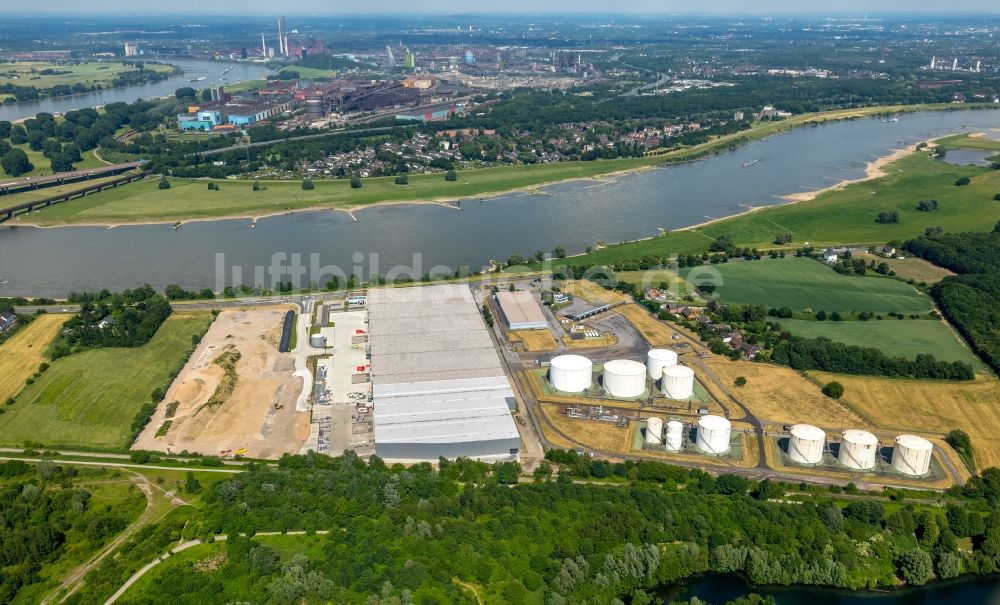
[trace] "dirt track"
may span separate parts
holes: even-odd
[[[302,386],[302,379],[294,376],[294,361],[291,355],[277,352],[283,308],[224,311],[218,316],[187,364],[168,390],[167,395],[132,449],[166,451],[176,453],[184,451],[215,455],[245,449],[247,457],[276,458],[287,452],[298,453],[309,434],[309,413],[295,412],[295,402]],[[171,425],[164,436],[157,437],[156,433],[165,422],[167,406],[172,402],[178,403]],[[240,355],[230,375],[219,362],[232,358],[237,351]],[[214,394],[217,404],[209,405]]]

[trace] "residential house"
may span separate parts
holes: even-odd
[[[747,343],[742,343],[739,348],[747,358],[752,359],[762,350],[759,346]]]
[[[836,263],[839,257],[838,252],[829,248],[823,251],[823,261],[827,263]]]
[[[897,250],[894,246],[886,245],[881,249],[880,254],[885,257],[893,257],[897,254]]]
[[[16,319],[16,315],[13,311],[7,310],[0,313],[0,332],[4,332],[10,329],[14,326]]]
[[[113,317],[110,315],[108,315],[103,318],[97,323],[97,327],[102,330],[107,328],[113,326],[115,322]]]

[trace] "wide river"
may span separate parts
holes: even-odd
[[[81,108],[102,106],[115,102],[131,103],[139,99],[151,99],[172,95],[178,87],[189,86],[198,89],[216,85],[233,84],[240,81],[259,79],[273,71],[263,66],[253,64],[196,60],[168,59],[159,60],[150,58],[149,60],[167,63],[180,67],[185,73],[159,82],[119,88],[112,88],[89,93],[9,104],[0,104],[0,120],[15,120],[31,117],[41,112],[62,113]],[[194,83],[190,83],[190,79],[205,78]]]
[[[866,163],[914,142],[950,133],[983,131],[998,137],[1000,111],[958,111],[905,114],[896,122],[867,119],[796,129],[710,158],[619,177],[614,182],[574,181],[546,187],[543,194],[514,193],[487,200],[464,200],[458,210],[435,205],[384,205],[356,211],[357,223],[345,212],[327,211],[298,213],[261,219],[253,229],[249,220],[223,220],[185,224],[177,230],[171,225],[142,225],[118,227],[0,228],[0,294],[60,296],[71,290],[120,289],[148,282],[159,289],[172,282],[190,288],[211,287],[217,291],[233,282],[254,284],[256,271],[269,286],[274,254],[300,255],[304,283],[325,283],[334,265],[346,273],[376,271],[384,275],[396,266],[411,267],[416,275],[430,272],[433,266],[481,268],[495,259],[563,246],[572,254],[598,241],[611,242],[653,236],[658,228],[674,229],[745,211],[747,207],[785,203],[782,195],[830,186],[840,180],[864,176]],[[233,267],[239,267],[242,277],[233,279]],[[742,164],[760,160],[747,168]]]

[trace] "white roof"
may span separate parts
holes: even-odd
[[[677,378],[690,377],[694,376],[694,371],[690,367],[679,365],[667,366],[663,368],[663,375]]]
[[[510,412],[513,392],[471,291],[467,285],[436,286],[369,290],[368,302],[369,328],[374,411],[373,420],[376,444],[445,444],[520,438]]]
[[[496,299],[505,317],[510,324],[542,324],[547,325],[547,321],[539,304],[530,291],[501,291],[496,293]]]
[[[701,417],[698,422],[699,426],[709,429],[729,429],[731,426],[731,422],[727,419],[723,417],[714,415],[707,415]]]
[[[907,434],[899,435],[896,439],[896,443],[901,446],[911,449],[925,450],[929,450],[933,449],[933,444],[926,439],[915,435]]]
[[[618,359],[605,363],[603,367],[604,372],[619,375],[631,376],[645,373],[646,369],[645,365],[634,360]]]
[[[821,429],[815,426],[807,424],[796,424],[791,427],[791,434],[798,438],[810,440],[821,440],[825,439],[825,432]]]
[[[376,443],[457,443],[504,439],[518,439],[519,435],[510,413],[508,399],[514,396],[506,378],[498,377],[490,380],[466,379],[385,385],[374,385],[373,389],[375,409],[374,428]]]
[[[877,437],[870,432],[858,429],[848,429],[843,432],[843,439],[846,441],[862,445],[875,445],[877,442]]]
[[[583,356],[569,354],[567,355],[561,355],[554,358],[550,361],[550,365],[561,369],[570,370],[590,370],[593,365],[589,359]]]

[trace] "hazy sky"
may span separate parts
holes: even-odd
[[[538,12],[571,14],[583,12],[623,12],[654,13],[685,12],[764,13],[783,14],[807,12],[821,14],[838,13],[902,11],[913,12],[979,12],[995,14],[1000,12],[1000,2],[993,0],[846,0],[821,1],[811,0],[711,0],[703,2],[664,0],[373,0],[354,2],[323,0],[296,0],[276,3],[272,0],[170,0],[166,2],[137,2],[133,0],[47,0],[32,4],[30,9],[12,0],[0,0],[0,12],[30,10],[35,13],[96,12],[112,12],[126,14],[149,12],[176,14],[190,12],[193,17],[198,14],[224,14],[245,13],[274,14],[281,12],[288,14],[303,13],[342,14],[459,13]]]

